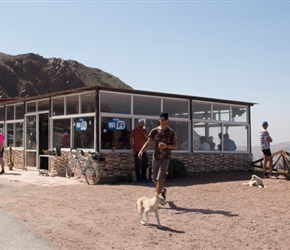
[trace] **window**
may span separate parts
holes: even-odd
[[[237,122],[247,122],[248,119],[247,118],[248,111],[247,107],[243,106],[239,106],[233,105],[230,107],[232,108],[231,113],[232,117],[232,121]]]
[[[69,95],[71,96],[66,96],[66,113],[67,115],[74,114],[79,114],[79,95]]]
[[[119,117],[112,118],[106,117],[102,117],[101,120],[101,148],[104,149],[130,149],[130,133],[132,129],[131,126],[131,119],[127,118],[117,118]]]
[[[64,115],[64,97],[57,97],[52,99],[52,108],[53,106],[52,114],[53,116]]]
[[[42,99],[44,100],[39,100],[38,103],[38,111],[45,111],[50,109],[49,104],[49,99]]]
[[[213,104],[213,120],[224,121],[230,121],[230,105],[220,104]]]
[[[6,106],[6,119],[9,120],[13,120],[15,119],[14,114],[14,110],[15,106],[13,105],[9,106]]]
[[[115,113],[124,114],[131,114],[131,95],[125,94],[112,93],[104,92],[100,92],[100,98],[101,108],[101,112]]]
[[[164,112],[168,112],[169,116],[170,117],[174,117],[189,118],[189,102],[188,100],[170,99],[164,98],[163,101],[163,108]]]
[[[14,123],[8,123],[7,126],[7,134],[6,132],[7,138],[7,145],[10,147],[23,147],[23,122],[18,122]]]
[[[95,140],[94,135],[95,126],[94,123],[94,117],[85,117],[83,118],[77,118],[73,119],[73,130],[72,128],[73,147],[80,148],[93,149]]]
[[[136,115],[137,115],[158,116],[160,116],[159,115],[161,111],[161,98],[159,97],[138,96],[133,96],[133,114]]]
[[[178,147],[177,150],[190,150],[190,146],[189,129],[189,122],[187,121],[175,121],[169,120],[168,125],[168,126],[172,127],[175,131],[177,138]]]
[[[211,104],[212,103],[201,102],[193,101],[192,103],[192,107],[193,119],[199,119],[210,120],[212,119]]]
[[[219,133],[221,133],[221,124],[212,123],[198,122],[194,122],[193,129],[193,149],[196,150],[210,151],[215,150],[220,150],[220,142]]]
[[[81,95],[81,113],[86,113],[95,112],[96,101],[95,98],[95,92],[91,92],[89,93],[85,93]]]
[[[1,106],[0,109],[0,121],[4,121],[5,119],[5,115],[4,117],[5,113],[4,110],[4,106]]]
[[[36,112],[37,102],[35,101],[31,102],[27,102],[26,105],[26,111],[27,113],[31,113]]]
[[[62,148],[70,148],[71,146],[70,134],[71,124],[71,119],[56,119],[54,120],[53,121],[53,147],[60,146],[62,146]]]
[[[223,128],[223,150],[226,151],[247,151],[248,149],[247,144],[248,146],[248,126],[242,125],[224,125]]]
[[[16,111],[15,115],[15,119],[24,119],[24,104],[18,104],[16,105],[15,106]]]

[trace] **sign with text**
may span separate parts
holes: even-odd
[[[112,120],[108,120],[106,126],[107,126],[107,130],[113,131],[118,130],[124,130],[126,125],[124,121],[117,119],[110,119]]]
[[[86,131],[87,129],[87,122],[80,118],[80,120],[79,118],[76,122],[76,130],[79,131]]]

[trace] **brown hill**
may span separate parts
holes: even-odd
[[[28,97],[55,92],[78,88],[92,86],[102,86],[126,89],[133,89],[116,77],[99,69],[87,67],[77,61],[69,60],[64,60],[60,58],[44,58],[39,55],[31,53],[13,56],[2,53],[0,53],[0,98],[7,98]]]

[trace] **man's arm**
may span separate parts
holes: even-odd
[[[142,159],[142,155],[144,151],[145,152],[151,143],[152,141],[149,137],[143,146],[138,154],[138,156],[141,160]]]

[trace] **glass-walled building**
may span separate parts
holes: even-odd
[[[145,120],[145,127],[148,132],[157,125],[160,112],[167,112],[169,116],[169,125],[175,129],[178,142],[178,149],[173,151],[173,156],[183,161],[189,172],[215,171],[233,169],[243,169],[248,168],[252,160],[251,149],[251,138],[250,109],[254,103],[171,94],[132,90],[127,90],[103,87],[89,87],[33,97],[2,102],[0,104],[0,126],[6,134],[6,147],[12,147],[15,154],[14,165],[36,169],[40,168],[40,157],[44,151],[61,146],[63,159],[68,157],[70,148],[75,147],[81,149],[85,152],[92,151],[99,151],[106,155],[106,160],[104,168],[104,175],[108,177],[122,175],[128,175],[134,168],[134,161],[131,152],[129,140],[131,130],[137,126],[137,121],[141,118]],[[148,152],[150,157],[152,151],[152,147]],[[61,164],[66,164],[64,160]]]

